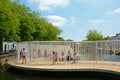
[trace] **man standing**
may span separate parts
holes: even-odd
[[[25,63],[26,63],[26,52],[24,47],[21,53],[22,60],[22,64]]]

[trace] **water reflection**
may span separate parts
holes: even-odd
[[[120,62],[120,55],[109,54],[99,53],[95,54],[97,53],[90,53],[82,54],[81,52],[80,57],[80,61],[113,61]]]
[[[105,61],[111,61],[120,62],[120,56],[118,55],[108,55],[105,59]]]

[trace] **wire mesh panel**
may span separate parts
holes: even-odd
[[[57,54],[57,61],[59,61],[59,62],[63,61],[63,60],[67,62],[68,60],[69,62],[68,58],[69,56],[71,61],[73,61],[75,57],[76,59],[74,60],[79,61],[102,61],[106,60],[106,58],[110,55],[118,55],[116,54],[120,53],[120,41],[84,41],[80,42],[66,41],[31,41],[27,42],[23,42],[17,43],[17,50],[18,52],[17,57],[17,61],[20,61],[20,52],[24,47],[27,53],[27,62],[32,62],[41,61],[43,60],[49,63],[50,62],[51,62],[53,55],[54,50]]]
[[[120,41],[82,41],[84,42],[80,42],[80,53],[82,57],[81,56],[81,60],[87,61],[85,60],[90,61],[103,61],[110,55],[117,55],[120,51]]]

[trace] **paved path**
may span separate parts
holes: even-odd
[[[8,62],[8,64],[12,67],[22,69],[28,70],[41,71],[95,71],[106,72],[113,73],[117,74],[116,73],[120,75],[120,62],[106,62],[96,61],[98,62],[94,61],[77,61],[76,63],[68,62],[59,62],[53,65],[52,66],[52,62],[47,60],[48,61],[42,60],[44,61],[40,60],[42,61],[32,61],[28,63],[24,64],[19,63],[21,62],[17,62],[11,61],[13,62]]]

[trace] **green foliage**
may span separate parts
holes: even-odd
[[[34,40],[38,40],[42,41],[46,39],[45,37],[47,36],[47,31],[48,33],[47,29],[47,25],[48,23],[46,19],[44,18],[34,18],[33,21],[34,22],[36,31],[33,33],[33,36]]]
[[[11,40],[9,39],[19,40],[20,37],[16,34],[19,33],[19,21],[17,17],[16,11],[14,9],[15,6],[13,2],[12,4],[9,0],[0,0],[0,31],[2,31],[2,33],[5,38],[5,40]]]
[[[98,32],[95,30],[89,30],[87,34],[86,39],[88,41],[96,41],[101,40],[105,40],[105,39],[102,34]]]
[[[51,40],[49,41],[56,40],[57,39],[57,35],[58,35],[62,32],[58,27],[54,26],[50,23],[48,23],[46,27],[48,28],[46,28],[47,30],[47,34],[45,38],[47,40]]]
[[[19,11],[19,16],[20,22],[19,20],[20,26],[20,32],[19,36],[21,37],[21,41],[29,41],[33,40],[33,36],[32,35],[35,31],[34,23],[32,21],[32,16],[31,15],[32,11],[30,11],[30,9],[24,6],[22,6],[18,9],[22,11],[20,13]]]
[[[58,41],[65,41],[62,37],[59,37],[55,40]]]
[[[18,1],[19,0],[0,0],[0,31],[2,31],[3,35],[3,36],[5,39],[5,41],[13,40],[16,41],[25,41],[38,40],[36,41],[45,40],[54,40],[58,39],[58,36],[62,31],[57,27],[48,22],[45,18],[41,17],[40,18],[40,14],[36,12],[32,11],[27,7],[23,5],[20,5]]]

